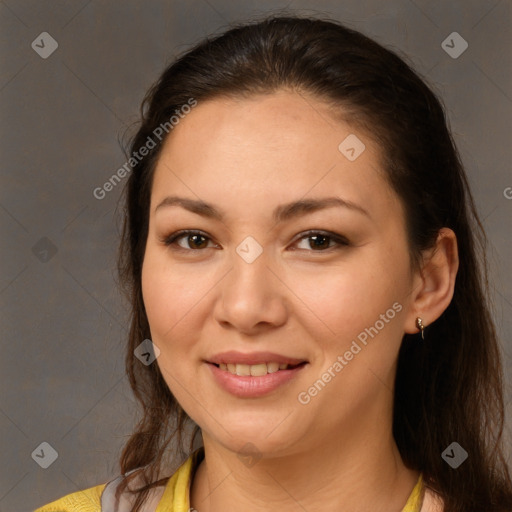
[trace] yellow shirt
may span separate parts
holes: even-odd
[[[163,494],[154,512],[195,512],[195,509],[190,509],[189,494],[191,481],[195,470],[204,457],[204,448],[199,448],[179,467],[166,484]],[[83,490],[72,493],[35,510],[34,512],[103,512],[101,506],[103,492],[107,484],[103,484]],[[423,488],[421,474],[417,483],[411,493],[405,506],[401,512],[420,512],[422,499],[422,492]]]

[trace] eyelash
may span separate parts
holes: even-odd
[[[298,249],[301,250],[305,250],[309,252],[331,252],[331,248],[337,250],[350,245],[349,241],[342,236],[332,232],[317,230],[309,230],[309,231],[302,233],[300,237],[296,239],[295,244],[305,239],[315,236],[319,236],[327,238],[332,242],[336,243],[339,247],[332,246],[325,249],[313,250],[315,249]],[[208,247],[201,249],[186,249],[177,245],[176,242],[181,238],[192,235],[199,235],[211,241],[211,238],[204,232],[196,230],[181,230],[166,237],[161,240],[165,245],[176,251],[193,252],[204,250],[210,248]]]

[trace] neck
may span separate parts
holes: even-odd
[[[191,490],[191,506],[199,512],[217,512],[227,510],[238,512],[250,510],[254,512],[265,511],[300,510],[330,512],[328,511],[360,512],[370,510],[374,512],[401,512],[419,476],[419,472],[406,468],[401,458],[390,428],[384,429],[382,424],[374,423],[371,429],[361,428],[360,421],[350,434],[345,429],[342,437],[337,430],[328,440],[324,437],[315,445],[306,450],[297,451],[281,456],[265,454],[251,466],[234,452],[217,443],[203,433],[205,458],[197,470]]]

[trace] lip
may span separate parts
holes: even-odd
[[[304,362],[308,362],[307,360],[294,358],[270,352],[259,352],[245,353],[234,351],[229,351],[217,354],[209,358],[206,362],[217,364],[223,363],[228,364],[245,364],[252,365],[271,362],[275,362],[281,364],[297,365]]]
[[[287,363],[293,364],[305,363],[291,369],[282,370],[262,376],[243,376],[235,375],[226,370],[222,370],[211,362],[205,362],[212,373],[214,379],[221,388],[233,395],[240,398],[258,398],[273,392],[298,375],[307,364],[308,362],[286,358],[281,356],[282,362],[293,361],[299,361],[299,363]],[[272,354],[266,361],[280,362],[275,359],[276,355]],[[238,362],[244,364],[258,364],[258,362],[250,363],[245,363],[237,359]],[[261,357],[257,356],[260,359],[249,359],[252,360],[262,362]],[[254,354],[246,356],[253,356]]]

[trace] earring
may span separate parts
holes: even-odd
[[[425,328],[423,324],[422,319],[419,317],[417,317],[416,322],[416,326],[417,326],[419,330],[420,328],[422,340],[424,340],[424,328]]]

